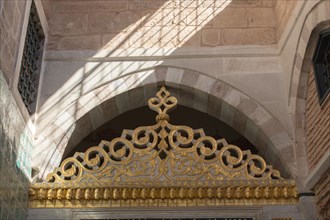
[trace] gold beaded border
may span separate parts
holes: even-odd
[[[294,185],[290,186],[267,186],[261,187],[255,186],[211,187],[192,187],[188,188],[184,187],[167,188],[163,187],[137,188],[95,188],[91,187],[83,188],[38,188],[30,188],[30,208],[51,207],[118,207],[160,206],[160,203],[169,207],[178,206],[186,206],[189,204],[195,204],[197,207],[200,203],[212,205],[244,205],[277,204],[296,204],[298,195],[296,187]]]

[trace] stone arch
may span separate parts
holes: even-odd
[[[298,169],[297,173],[302,182],[308,175],[309,171],[307,163],[306,144],[305,123],[306,105],[306,101],[308,85],[308,76],[312,67],[312,62],[311,62],[320,32],[325,29],[330,27],[330,14],[325,11],[330,8],[330,1],[320,1],[310,10],[303,24],[299,38],[294,61],[294,65],[292,75],[290,98],[291,102],[293,103],[291,107],[294,115],[294,145],[297,164]],[[301,182],[301,187],[305,188],[304,184]],[[326,13],[321,13],[323,11]]]
[[[108,89],[109,84],[104,85],[81,97],[79,101],[83,107],[74,112],[70,106],[54,121],[59,120],[65,121],[64,116],[70,122],[70,113],[78,115],[76,120],[72,119],[73,123],[67,123],[67,130],[55,131],[51,132],[63,132],[62,136],[56,140],[48,140],[49,143],[57,143],[52,153],[48,154],[41,167],[41,176],[43,177],[55,167],[58,166],[63,157],[64,149],[68,147],[73,147],[92,131],[100,126],[105,122],[118,115],[129,110],[146,105],[147,100],[155,94],[158,86],[165,83],[172,95],[177,97],[181,105],[193,108],[211,115],[223,121],[247,138],[250,142],[257,146],[262,156],[281,172],[283,177],[294,176],[295,170],[295,162],[291,160],[293,156],[292,141],[279,121],[257,102],[247,95],[226,83],[220,80],[199,72],[176,67],[158,66],[151,70],[149,69],[133,73],[121,79],[123,83],[128,80],[137,79],[142,75],[147,74],[144,80],[125,90],[115,94]],[[46,133],[43,137],[48,137]]]

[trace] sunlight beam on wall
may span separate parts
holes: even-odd
[[[72,69],[71,76],[69,72],[64,73],[68,78],[61,86],[48,97],[39,109],[38,116],[38,130],[40,134],[37,140],[36,146],[40,146],[40,150],[47,142],[47,136],[52,135],[54,139],[62,140],[63,132],[69,129],[73,122],[83,116],[83,112],[87,112],[104,101],[97,96],[97,90],[107,84],[107,90],[102,93],[102,97],[112,97],[122,92],[135,87],[141,83],[153,72],[144,71],[143,74],[135,75],[131,73],[144,69],[148,70],[163,63],[163,59],[159,60],[151,58],[154,56],[160,56],[165,57],[170,55],[186,43],[199,31],[204,27],[225,8],[231,3],[231,0],[170,0],[163,5],[153,14],[146,14],[137,21],[124,29],[107,43],[105,47],[90,57],[97,59],[93,61],[80,61],[72,60],[55,62],[51,61],[47,63],[47,69],[51,72],[57,72],[58,65],[67,65],[66,67],[61,66],[60,70]],[[47,157],[60,157],[62,150],[58,149],[59,143],[51,143],[53,150],[47,148]],[[105,57],[115,57],[120,59],[118,61],[104,62],[96,60]],[[142,58],[140,61],[128,61],[120,60],[121,57],[138,57]],[[73,71],[73,65],[80,67]],[[33,157],[38,157],[35,150]],[[53,75],[55,81],[58,76]],[[142,57],[148,57],[145,61]],[[71,116],[74,111],[74,118]],[[52,125],[50,130],[49,127],[50,123]],[[38,167],[40,164],[33,164]],[[41,161],[33,159],[33,161]]]

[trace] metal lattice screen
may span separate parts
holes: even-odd
[[[330,30],[327,30],[327,31],[321,34],[318,43],[315,54],[314,55],[313,61],[314,67],[314,71],[318,92],[320,103],[322,103],[330,92]]]
[[[22,60],[18,85],[18,90],[27,109],[30,115],[35,112],[36,104],[36,100],[38,88],[42,56],[43,50],[43,46],[45,37],[40,21],[35,4],[32,2],[28,24]]]

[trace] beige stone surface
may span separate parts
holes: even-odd
[[[142,23],[144,27],[151,27],[156,26],[161,27],[170,26],[174,27],[178,25],[186,25],[187,23],[187,16],[188,14],[186,10],[184,11],[179,10],[171,8],[165,8],[163,9],[158,11],[152,10],[140,10],[134,11],[138,14],[139,14],[143,21],[143,23]]]
[[[163,6],[166,5],[167,1],[168,0],[146,0],[142,1],[132,1],[128,9],[139,10],[144,9],[142,10],[149,9],[158,9]]]
[[[138,15],[131,11],[120,11],[118,12],[104,12],[94,13],[88,14],[88,33],[119,33],[133,23],[134,23],[139,19]]]
[[[207,46],[217,46],[221,44],[221,37],[220,30],[218,29],[205,29],[203,30],[202,31],[202,45]]]
[[[51,6],[51,11],[58,12],[67,12],[65,13],[80,12],[101,11],[118,11],[127,10],[129,5],[127,0],[113,0],[109,1],[105,0],[95,1],[91,0],[83,1],[54,1],[50,0],[49,2]]]
[[[264,1],[267,1],[265,0],[232,0],[231,5],[231,6],[236,7],[257,7],[262,6]]]
[[[279,61],[276,57],[247,57],[239,58],[231,57],[229,58],[224,58],[223,61],[223,70],[224,74],[235,74],[244,73],[244,75],[247,75],[247,73],[255,74],[260,73],[277,73],[281,72],[281,65]],[[264,80],[268,80],[266,78],[271,75],[266,75]],[[278,75],[279,74],[274,74],[274,76]]]
[[[272,44],[276,43],[276,33],[274,29],[272,28],[250,28],[248,29],[224,29],[223,32],[223,44],[226,45],[254,45],[258,44],[259,45]]]
[[[49,21],[49,25],[52,27],[51,31],[53,35],[75,35],[87,33],[87,24],[88,18],[87,20],[87,15],[82,13],[64,13],[66,14],[60,13],[55,13],[51,18]]]
[[[129,43],[127,40],[126,36],[123,34],[104,34],[101,36],[102,40],[101,44],[103,49],[112,48],[123,48],[121,49],[127,48],[129,47]]]
[[[65,37],[60,40],[58,44],[58,49],[63,50],[83,50],[100,49],[101,47],[101,36],[99,35],[94,35],[90,36],[75,36]]]
[[[182,47],[186,48],[184,47],[192,48],[190,47],[194,47],[196,48],[201,47],[201,34],[202,36],[201,32],[203,31],[199,31],[195,32],[192,36],[187,36],[185,39],[184,37],[185,41],[182,46]]]
[[[283,33],[287,23],[293,13],[292,13],[298,1],[299,0],[290,0],[284,1],[278,0],[275,5],[274,10],[275,15],[277,24],[276,25],[276,30],[277,40],[278,38],[279,40]]]
[[[130,1],[126,0],[102,1],[94,2],[88,0],[84,1],[44,1],[45,10],[52,35],[48,44],[48,49],[55,50],[75,50],[80,48],[76,46],[71,47],[62,41],[68,41],[67,37],[75,37],[79,36],[90,40],[94,35],[99,35],[103,38],[110,38],[115,42],[129,42],[120,45],[120,49],[149,47],[158,48],[178,48],[183,47],[187,48],[214,47],[221,45],[253,45],[259,42],[264,45],[275,44],[277,39],[272,39],[279,26],[276,17],[285,15],[281,4],[276,7],[275,0],[263,0],[205,1],[181,1],[175,0],[171,1],[159,0],[154,1],[148,0]],[[118,48],[118,43],[112,43],[102,40],[102,47],[112,49]],[[98,44],[89,44],[89,46],[81,46],[83,48],[96,50],[100,48]],[[267,34],[255,29],[255,27],[264,27]],[[232,33],[233,29],[237,32]]]
[[[248,23],[249,27],[274,27],[276,24],[274,9],[272,8],[248,8],[247,11],[247,15]]]
[[[205,28],[210,27],[212,27],[213,18],[219,13],[220,13],[222,9],[220,8],[214,8],[212,7],[202,8],[198,6],[195,8],[189,9],[181,11],[181,20],[183,21],[182,25],[191,26],[197,26]]]
[[[237,8],[229,7],[224,9],[214,17],[213,22],[213,28],[236,27],[246,27],[247,25],[247,23],[246,8]]]
[[[274,7],[274,5],[275,5],[277,0],[264,0],[263,2],[263,6],[266,7]]]

